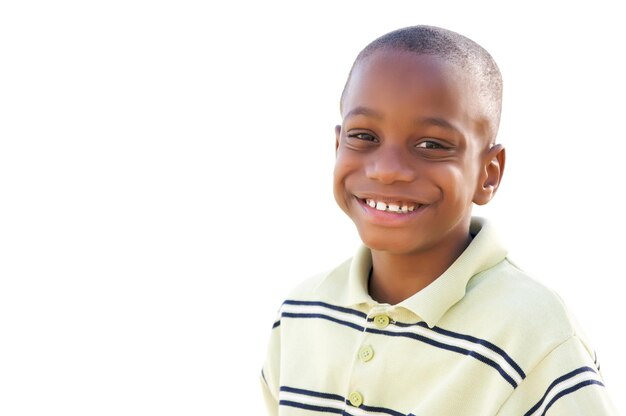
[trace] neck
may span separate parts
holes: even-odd
[[[467,247],[471,241],[471,237],[468,233],[466,238],[445,249],[429,250],[412,253],[391,253],[387,251],[372,250],[372,270],[369,282],[369,288],[370,296],[379,303],[386,303],[394,305],[410,297],[430,284],[448,269]]]

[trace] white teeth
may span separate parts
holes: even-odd
[[[367,205],[380,211],[384,211],[398,213],[402,213],[406,214],[406,213],[414,211],[416,207],[415,205],[411,205],[404,203],[398,202],[400,203],[391,203],[387,204],[386,202],[376,201],[372,199],[366,199],[365,202]]]

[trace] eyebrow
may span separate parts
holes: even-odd
[[[370,108],[362,106],[358,106],[351,110],[345,115],[344,119],[346,119],[360,115],[368,116],[374,118],[381,119],[383,118],[382,114]]]
[[[438,126],[455,132],[461,134],[460,130],[456,126],[445,119],[437,117],[428,117],[424,118],[418,119],[417,118],[416,123],[421,124],[428,124]]]

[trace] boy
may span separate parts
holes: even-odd
[[[334,175],[334,193],[337,203],[354,222],[364,245],[353,258],[335,269],[302,283],[284,303],[272,332],[267,360],[262,372],[262,383],[270,415],[314,415],[318,414],[447,416],[478,415],[614,415],[592,352],[557,296],[528,277],[509,261],[491,226],[484,220],[471,217],[472,204],[488,204],[499,187],[505,163],[505,149],[495,142],[500,116],[502,89],[501,75],[491,56],[480,46],[459,34],[435,27],[419,26],[396,30],[372,42],[356,58],[341,98],[342,125],[336,127],[336,165]]]

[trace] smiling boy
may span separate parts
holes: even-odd
[[[500,117],[502,84],[499,70],[490,55],[476,43],[452,31],[428,26],[418,26],[391,32],[368,45],[356,59],[341,97],[342,126],[336,126],[336,162],[334,176],[334,195],[339,206],[353,220],[364,244],[351,260],[300,285],[283,304],[271,336],[267,361],[262,371],[263,387],[270,415],[344,414],[349,415],[614,415],[594,355],[557,296],[533,280],[511,263],[488,222],[471,216],[473,204],[484,205],[492,199],[500,184],[505,162],[505,149],[495,141]]]

